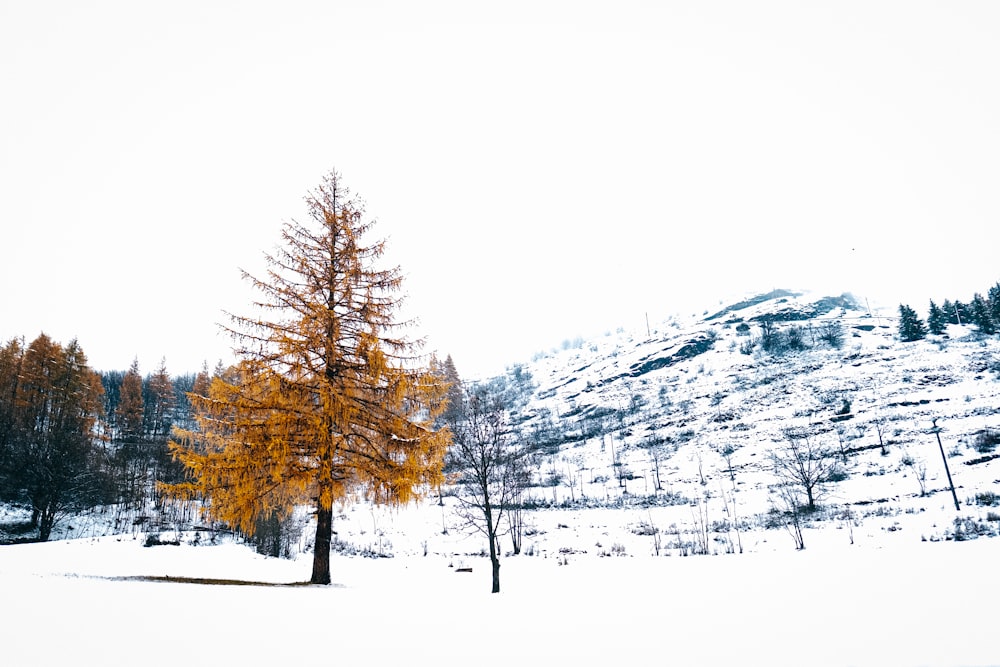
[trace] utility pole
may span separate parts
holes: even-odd
[[[939,434],[942,429],[936,425],[937,418],[933,418],[931,431],[935,434],[943,460],[946,473],[956,509],[956,511],[960,511],[960,506],[950,472],[947,460]]]

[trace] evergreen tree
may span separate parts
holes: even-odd
[[[1000,326],[1000,281],[988,290],[987,299],[990,314],[994,323],[998,326]]]
[[[945,318],[947,323],[955,325],[960,324],[958,320],[958,310],[953,302],[948,299],[945,299],[942,305],[942,311],[944,312]]]
[[[231,332],[236,342],[237,366],[211,382],[208,398],[190,395],[197,412],[198,431],[179,432],[171,448],[194,476],[192,482],[171,487],[181,496],[207,498],[209,514],[252,535],[260,519],[310,498],[315,503],[317,522],[311,583],[329,584],[333,503],[363,494],[377,502],[404,503],[426,484],[438,484],[449,433],[432,427],[443,402],[445,386],[416,364],[415,345],[397,334],[402,324],[395,320],[401,277],[400,268],[380,269],[375,266],[385,247],[381,241],[365,246],[363,239],[374,223],[365,220],[361,204],[350,195],[337,172],[332,172],[306,199],[311,224],[285,223],[282,229],[283,247],[274,255],[266,255],[270,269],[265,280],[243,275],[263,297],[253,317],[233,316]]]
[[[450,353],[446,358],[443,364],[442,371],[443,378],[448,387],[446,396],[447,404],[442,414],[443,421],[448,424],[455,424],[460,420],[463,412],[464,396],[461,379],[458,373]]]
[[[944,333],[948,319],[945,311],[941,308],[931,299],[927,321],[928,330],[931,334],[940,335]]]
[[[971,320],[983,334],[990,335],[996,333],[997,327],[990,312],[990,308],[985,298],[980,294],[976,292],[969,307]]]
[[[972,312],[970,304],[966,304],[960,301],[954,301],[954,307],[956,314],[956,323],[964,325],[969,325],[973,319]]]
[[[922,339],[926,336],[927,331],[923,321],[918,316],[916,312],[909,306],[901,304],[899,307],[899,333],[900,339],[904,342],[910,342]]]

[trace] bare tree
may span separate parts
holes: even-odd
[[[882,456],[888,456],[888,451],[887,444],[884,439],[883,435],[885,428],[884,418],[880,416],[872,423],[874,423],[878,437],[881,449],[880,452]]]
[[[457,473],[459,490],[456,495],[459,501],[455,512],[466,528],[480,532],[488,539],[492,570],[492,593],[500,591],[499,568],[499,538],[502,534],[501,527],[506,518],[510,526],[508,513],[515,509],[524,486],[523,450],[514,439],[508,423],[507,407],[502,394],[485,385],[467,387],[462,418],[452,425],[453,443],[449,456],[449,467]],[[516,514],[512,523],[516,529],[522,525],[522,519]]]
[[[927,467],[926,462],[914,458],[904,446],[904,454],[901,460],[901,464],[910,468],[919,485],[921,498],[926,496]]]
[[[841,322],[837,320],[829,320],[820,325],[820,332],[819,336],[820,340],[824,342],[832,348],[839,349],[843,347],[845,336],[844,328]]]
[[[697,555],[708,555],[710,552],[710,527],[708,502],[711,495],[706,491],[704,497],[698,496],[692,510],[692,514],[696,537],[694,546],[693,553]]]
[[[785,433],[786,443],[783,447],[773,450],[771,456],[775,474],[782,484],[790,486],[804,493],[807,501],[806,508],[810,511],[815,510],[817,499],[821,494],[823,488],[831,479],[838,468],[837,460],[832,451],[822,446],[811,435],[799,431],[789,430]]]
[[[735,490],[735,471],[733,467],[732,458],[736,451],[737,447],[732,443],[725,443],[717,447],[717,451],[726,463],[726,468],[732,484]]]
[[[772,489],[773,494],[771,497],[772,511],[782,518],[785,528],[793,538],[797,551],[805,548],[802,529],[803,525],[803,510],[794,486],[789,483],[783,483]]]
[[[644,438],[638,445],[647,451],[649,455],[655,484],[655,491],[663,491],[663,486],[660,472],[661,464],[669,457],[673,450],[672,443],[665,437],[655,433],[651,433]]]

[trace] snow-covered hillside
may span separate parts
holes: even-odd
[[[780,524],[783,514],[771,454],[787,447],[790,435],[808,440],[838,459],[836,481],[823,486],[818,510],[803,518],[811,529],[841,529],[873,536],[902,531],[910,538],[933,540],[996,534],[1000,516],[990,508],[1000,490],[1000,464],[991,452],[1000,421],[1000,340],[978,335],[972,327],[952,326],[944,336],[906,343],[898,342],[896,319],[872,313],[849,295],[832,297],[777,291],[719,309],[689,322],[665,322],[652,331],[610,334],[596,340],[568,344],[517,369],[520,377],[530,376],[537,387],[517,418],[519,428],[550,452],[535,475],[538,485],[530,494],[541,504],[577,509],[596,505],[621,507],[623,528],[669,532],[660,545],[684,554],[707,546],[709,553],[756,548],[769,534],[755,531]],[[763,321],[770,321],[772,336],[796,336],[799,342],[776,354],[761,349]],[[956,511],[933,426],[936,420],[961,509]]]

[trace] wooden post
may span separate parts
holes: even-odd
[[[947,460],[939,434],[942,429],[936,425],[937,418],[933,418],[931,431],[935,434],[938,442],[950,488],[956,509],[956,511],[960,511],[960,506],[950,472]]]

